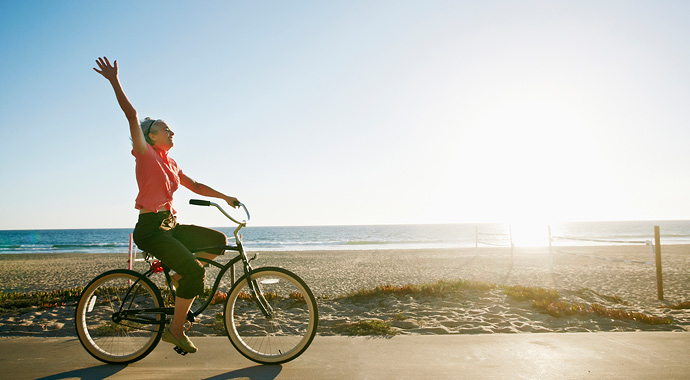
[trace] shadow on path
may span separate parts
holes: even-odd
[[[40,378],[36,380],[48,380],[75,379],[73,378],[88,380],[103,380],[119,372],[127,367],[127,365],[121,365],[105,364],[98,366],[70,371]]]
[[[282,365],[259,365],[233,371],[207,378],[206,380],[228,380],[241,378],[245,378],[251,380],[274,380],[282,370]]]

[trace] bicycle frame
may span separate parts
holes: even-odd
[[[199,261],[218,268],[219,272],[215,280],[209,296],[198,310],[189,312],[187,318],[190,322],[194,322],[196,316],[200,315],[211,303],[223,277],[229,269],[232,275],[232,285],[236,284],[234,269],[235,264],[242,261],[244,273],[243,278],[247,278],[249,290],[253,293],[255,301],[266,318],[270,318],[274,313],[255,282],[251,280],[250,273],[252,269],[250,262],[256,258],[249,259],[243,247],[239,231],[246,226],[247,221],[238,221],[227,213],[217,204],[209,201],[195,200],[190,200],[190,204],[204,206],[214,206],[227,218],[238,224],[233,234],[236,242],[235,246],[228,245],[205,247],[194,251],[194,253],[220,248],[226,251],[235,251],[239,253],[227,263],[223,265],[213,260],[205,258],[197,258]],[[134,322],[150,324],[164,324],[169,323],[167,317],[160,320],[138,319],[137,315],[141,313],[170,315],[174,315],[174,307],[167,307],[151,309],[134,310],[125,308],[123,303],[113,317],[114,321],[126,320]],[[169,268],[162,266],[166,283],[173,297],[177,296],[173,287]],[[149,268],[142,276],[149,277],[155,273],[153,268]],[[128,297],[139,281],[138,279],[128,290],[125,299]],[[238,203],[244,210],[249,220],[250,218],[249,212],[243,204]],[[150,256],[145,259],[149,264]]]

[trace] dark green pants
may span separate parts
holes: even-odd
[[[198,226],[177,224],[176,217],[169,212],[140,214],[132,237],[138,248],[153,255],[181,276],[176,295],[187,300],[204,293],[205,270],[195,258],[192,252],[208,247],[223,246],[227,245],[227,238],[222,232]],[[223,249],[203,250],[213,254],[223,254]]]

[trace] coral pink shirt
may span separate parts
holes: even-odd
[[[146,153],[142,155],[133,150],[132,153],[136,160],[136,177],[139,190],[135,205],[135,209],[141,209],[142,207],[155,212],[165,207],[174,214],[176,212],[172,206],[173,193],[177,190],[180,184],[180,175],[182,173],[177,164],[173,159],[168,157],[168,151],[156,148],[147,143]]]

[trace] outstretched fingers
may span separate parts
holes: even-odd
[[[118,68],[117,65],[117,61],[116,59],[112,65],[105,55],[104,57],[99,57],[96,61],[98,68],[93,68],[96,72],[106,77],[107,78],[114,75],[117,75]]]

